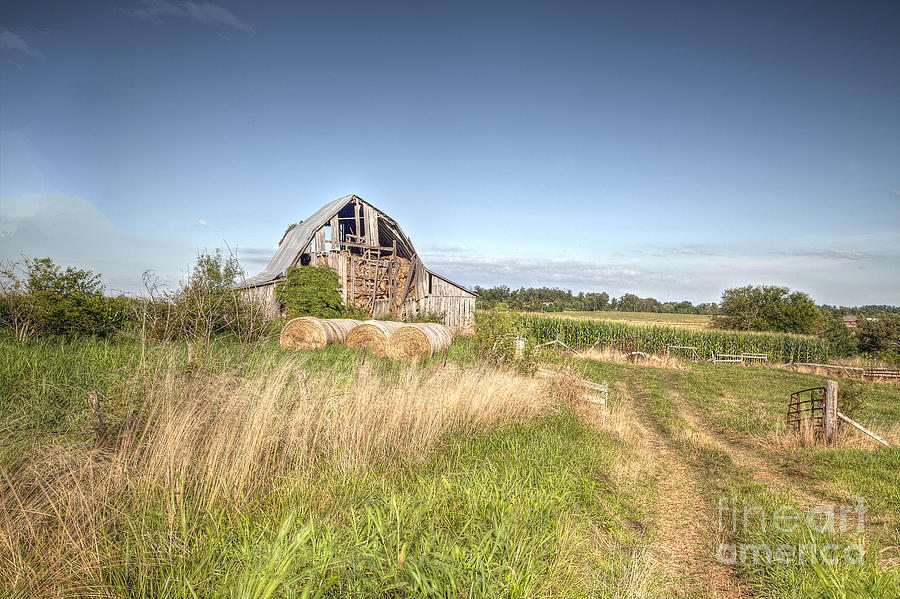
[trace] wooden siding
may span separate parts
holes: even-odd
[[[430,285],[428,295],[441,296],[460,296],[475,297],[475,294],[436,275],[429,273]]]
[[[411,319],[421,314],[432,313],[443,313],[443,324],[464,335],[474,333],[474,321],[475,297],[471,295],[439,296],[432,295],[418,300],[413,298],[406,300],[401,308],[401,312],[404,319]],[[274,319],[282,315],[281,307],[275,298],[274,292],[276,281],[270,284],[247,288],[248,300],[262,302],[265,307],[266,317]],[[374,317],[390,314],[390,302],[386,299],[376,300],[373,312]],[[338,262],[346,265],[346,260]]]
[[[404,304],[404,319],[412,319],[419,315],[430,313],[438,313],[443,314],[442,322],[459,334],[474,334],[474,322],[475,296],[429,296],[419,300],[407,300]]]
[[[282,315],[281,307],[274,294],[275,288],[275,282],[269,284],[248,288],[246,289],[247,293],[247,300],[262,303],[264,307],[266,317],[273,319],[277,318]]]

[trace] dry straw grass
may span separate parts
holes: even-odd
[[[300,349],[318,349],[334,343],[343,343],[348,333],[354,328],[359,325],[360,321],[349,319],[321,319],[313,317],[300,317],[289,321],[282,330],[280,341],[282,347]]]
[[[99,580],[109,548],[104,546],[103,531],[115,528],[118,511],[137,497],[192,497],[202,506],[241,506],[247,499],[293,488],[316,468],[341,469],[378,461],[389,467],[422,458],[448,435],[471,434],[536,417],[554,405],[545,382],[487,368],[463,370],[453,367],[408,371],[391,381],[372,375],[365,366],[353,377],[323,371],[300,377],[304,359],[298,357],[270,370],[261,370],[248,377],[208,376],[186,378],[172,371],[148,381],[135,378],[127,389],[126,403],[141,407],[124,417],[113,436],[99,449],[92,443],[80,447],[42,442],[13,473],[0,469],[0,589],[21,579],[32,581],[35,592],[47,596],[71,591],[76,581]],[[40,555],[40,564],[23,557],[28,555]]]
[[[407,361],[417,361],[429,358],[442,349],[449,347],[453,340],[453,333],[449,328],[441,324],[433,323],[416,323],[402,326],[389,337],[387,348],[387,354],[389,358]]]
[[[399,322],[370,320],[365,322],[354,328],[349,332],[346,338],[345,343],[348,347],[359,348],[367,347],[370,353],[378,357],[383,357],[387,356],[387,346],[388,340],[392,334],[398,330],[404,324]]]
[[[617,350],[609,347],[603,347],[601,348],[592,348],[577,354],[578,357],[596,360],[601,362],[624,363],[637,363],[646,366],[671,369],[684,369],[684,361],[679,358],[671,356],[660,356],[650,355],[646,358]]]
[[[788,451],[801,447],[807,448],[818,447],[825,447],[824,435],[820,425],[813,425],[807,421],[803,421],[799,430],[782,427],[766,435],[755,436],[754,441],[761,446],[780,451]],[[826,446],[832,448],[877,450],[884,449],[882,444],[848,424],[839,420],[837,428],[831,441]],[[900,447],[900,424],[896,423],[891,424],[883,422],[866,426],[884,439],[893,447]]]

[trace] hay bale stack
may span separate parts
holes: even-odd
[[[353,347],[357,348],[368,347],[371,354],[380,357],[385,357],[387,354],[387,343],[392,334],[398,330],[404,324],[398,322],[386,321],[368,320],[352,329],[348,334],[345,342],[348,347]]]
[[[404,324],[390,336],[387,346],[387,356],[391,358],[409,361],[416,361],[429,358],[437,352],[449,346],[453,338],[451,329],[441,324],[431,323]]]
[[[350,319],[321,319],[313,317],[300,317],[289,321],[282,330],[280,338],[281,346],[299,349],[317,349],[333,343],[343,343],[347,335],[354,327],[358,326],[361,322]]]
[[[352,319],[328,319],[324,321],[331,327],[332,327],[335,339],[333,343],[345,343],[346,338],[350,331],[361,324],[361,321]]]

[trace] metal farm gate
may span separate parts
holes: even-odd
[[[816,387],[795,392],[791,394],[787,415],[787,425],[789,429],[793,428],[797,431],[801,430],[802,423],[807,422],[813,430],[824,433],[825,425],[825,405],[826,387]]]

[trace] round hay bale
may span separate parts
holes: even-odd
[[[301,317],[290,320],[283,328],[280,338],[281,346],[298,349],[318,349],[330,344],[343,342],[348,332],[360,322],[349,319],[321,319],[313,317]]]
[[[317,349],[334,342],[334,330],[322,320],[314,317],[301,317],[290,320],[283,328],[280,337],[281,346],[286,348],[305,349]]]
[[[391,358],[409,361],[416,361],[429,358],[437,352],[449,346],[452,342],[452,331],[447,327],[441,324],[431,323],[416,323],[401,326],[388,338],[387,351],[387,356]]]
[[[388,321],[369,320],[362,323],[351,330],[347,336],[345,342],[348,347],[361,348],[367,346],[372,355],[379,357],[385,357],[387,354],[387,346],[388,340],[393,333],[401,327],[403,323]]]
[[[362,324],[361,321],[350,319],[326,319],[322,321],[332,329],[333,339],[332,343],[344,343],[347,336],[352,329]]]

